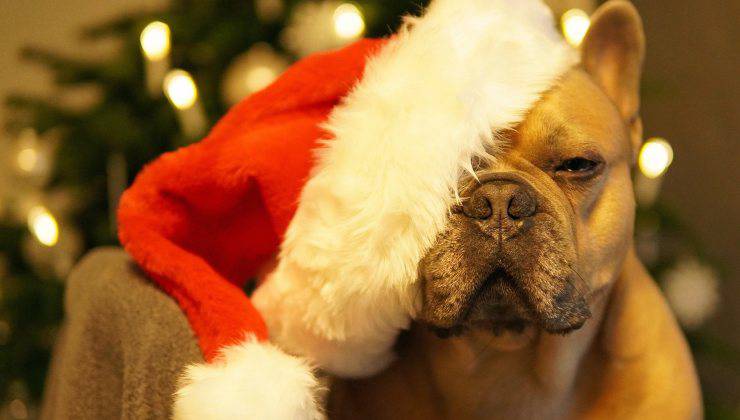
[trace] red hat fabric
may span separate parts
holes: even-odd
[[[264,263],[277,253],[283,235],[297,207],[298,197],[311,169],[317,141],[328,136],[320,127],[330,112],[362,76],[366,59],[386,41],[365,39],[338,51],[314,55],[295,64],[276,83],[236,105],[201,142],[165,155],[145,168],[121,198],[118,214],[120,240],[124,247],[155,282],[176,299],[187,315],[206,359],[212,361],[222,347],[240,342],[246,332],[253,332],[261,341],[269,338],[265,324],[242,289]]]

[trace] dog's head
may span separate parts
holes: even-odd
[[[644,39],[640,18],[630,3],[612,0],[595,12],[591,27],[582,45],[582,65],[571,70],[531,111],[520,126],[509,134],[508,148],[491,159],[475,162],[476,176],[464,180],[460,186],[461,201],[451,209],[448,224],[419,265],[424,300],[420,319],[442,334],[454,333],[472,327],[483,327],[497,331],[534,325],[552,333],[565,333],[581,327],[590,316],[589,296],[611,284],[631,243],[634,207],[630,170],[641,141],[638,88],[644,51]]]

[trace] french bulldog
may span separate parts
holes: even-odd
[[[702,417],[701,397],[694,365],[686,342],[659,289],[636,256],[632,239],[635,208],[631,171],[641,144],[642,130],[639,114],[639,87],[645,44],[641,20],[635,8],[624,0],[610,0],[597,10],[581,47],[581,65],[572,69],[537,103],[520,126],[510,132],[507,150],[490,160],[476,162],[476,174],[460,184],[461,202],[450,209],[449,223],[418,266],[423,296],[423,310],[411,330],[403,334],[397,344],[398,360],[384,373],[366,380],[334,380],[328,399],[328,417],[339,419],[479,419],[640,418],[693,419]]]

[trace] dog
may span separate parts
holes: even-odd
[[[639,85],[645,45],[641,19],[635,8],[624,0],[610,0],[597,10],[582,45],[582,64],[570,70],[509,135],[508,148],[493,159],[476,161],[476,173],[459,185],[461,201],[451,209],[447,226],[418,266],[424,306],[413,327],[397,340],[398,361],[380,375],[364,380],[332,380],[328,401],[328,417],[339,419],[443,419],[656,418],[685,419],[702,417],[698,380],[688,346],[659,289],[636,256],[632,237],[635,209],[631,171],[641,144],[642,128],[639,113]]]

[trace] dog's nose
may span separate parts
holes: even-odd
[[[470,197],[468,205],[463,208],[464,213],[469,217],[484,220],[491,218],[495,220],[503,220],[507,219],[516,220],[527,218],[535,214],[537,209],[537,201],[535,195],[527,187],[514,183],[509,183],[489,182],[482,185],[475,190]]]

